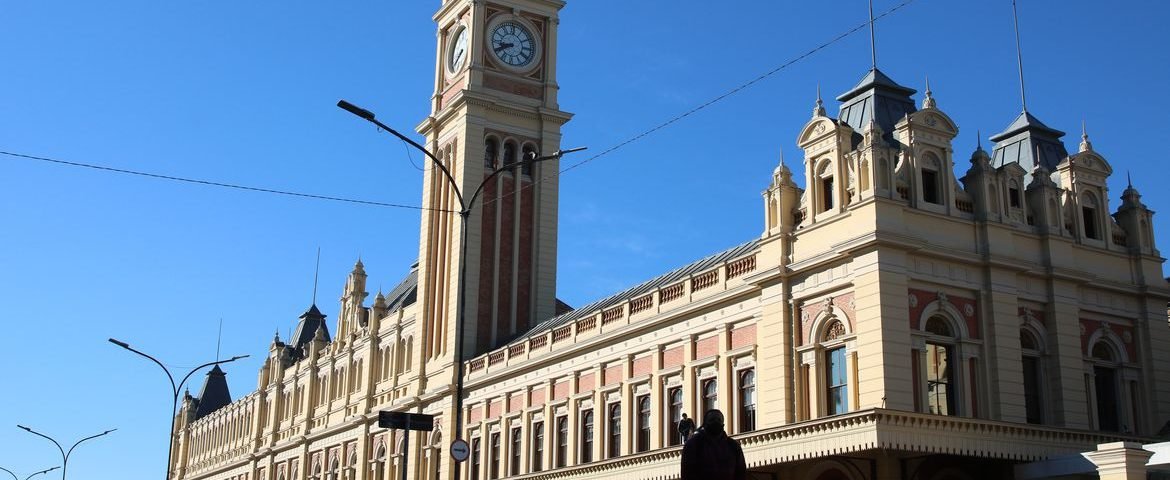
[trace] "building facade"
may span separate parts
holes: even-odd
[[[927,86],[922,99],[875,68],[843,95],[835,118],[817,97],[809,121],[797,135],[804,165],[803,189],[783,163],[762,176],[762,235],[581,308],[572,309],[555,299],[558,161],[524,164],[526,154],[558,150],[561,126],[572,117],[558,107],[556,71],[560,0],[445,0],[435,16],[439,30],[432,114],[417,128],[463,192],[473,191],[496,168],[508,170],[490,179],[462,230],[456,194],[440,171],[426,169],[421,224],[419,261],[398,287],[367,304],[365,267],[359,261],[348,277],[333,328],[315,305],[303,314],[292,339],[274,338],[254,392],[231,402],[221,370],[212,371],[199,397],[185,397],[172,449],[174,478],[246,480],[367,480],[412,479],[493,478],[678,478],[680,447],[675,428],[682,412],[694,417],[713,407],[726,413],[728,430],[743,446],[750,469],[764,477],[826,480],[1013,478],[1017,466],[1122,441],[1146,443],[1170,420],[1170,328],[1166,312],[1170,294],[1152,229],[1152,212],[1131,185],[1113,207],[1105,184],[1113,169],[1084,133],[1075,152],[1067,152],[1060,133],[1026,111],[991,140],[995,148],[955,159],[953,141],[959,129]],[[434,432],[401,433],[376,426],[380,409],[435,414]],[[464,362],[463,438],[469,442],[471,458],[457,464],[448,453],[457,428],[453,397],[459,361]],[[461,259],[467,261],[463,336],[456,329]],[[465,359],[455,360],[459,340]]]

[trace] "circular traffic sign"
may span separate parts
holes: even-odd
[[[464,440],[458,439],[453,441],[450,447],[450,454],[456,462],[462,462],[468,459],[470,452],[469,444]]]

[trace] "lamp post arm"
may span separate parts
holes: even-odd
[[[64,455],[65,459],[67,459],[74,449],[83,442],[92,439],[109,434],[117,429],[112,429],[101,433],[84,438],[76,442]],[[39,473],[44,473],[43,471]]]
[[[60,468],[59,466],[55,466],[48,469],[37,472],[34,473],[28,476],[25,480],[29,480],[34,476],[47,473],[53,470]]]
[[[209,362],[194,368],[181,380],[176,391],[176,399],[178,395],[178,392],[189,378],[198,371],[209,366],[232,362],[240,359],[249,357],[249,355],[244,355],[242,356],[237,356],[227,360]]]
[[[16,474],[9,470],[3,467],[0,467],[0,470],[2,470],[5,472],[6,472],[14,478],[14,480],[19,480],[19,479]]]
[[[470,210],[485,187],[495,176],[502,172],[526,165],[534,164],[550,160],[562,158],[566,154],[584,150],[588,147],[579,147],[567,150],[559,150],[550,155],[535,157],[535,153],[531,158],[527,158],[516,164],[504,166],[494,170],[482,181],[473,193],[466,205],[465,210]]]
[[[172,386],[173,395],[177,398],[179,390],[179,386],[175,383],[174,378],[169,370],[157,359],[143,352],[137,350],[127,344],[127,343],[119,341],[113,338],[109,338],[108,341],[123,348],[146,358],[150,360],[159,366],[167,376]]]
[[[20,428],[28,432],[49,440],[57,447],[62,455],[63,459],[67,458],[66,452],[58,442],[52,438],[48,436],[41,433],[35,431],[28,427],[20,425],[16,425]]]

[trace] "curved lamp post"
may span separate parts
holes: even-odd
[[[502,172],[544,161],[558,159],[567,154],[585,150],[587,146],[557,151],[549,155],[537,156],[534,152],[517,163],[503,166],[494,170],[481,181],[468,200],[464,198],[462,189],[446,166],[426,148],[376,119],[373,112],[359,107],[341,99],[337,106],[359,117],[372,123],[424,153],[443,174],[454,192],[459,203],[458,215],[461,221],[461,253],[459,259],[460,278],[457,292],[459,296],[456,314],[456,342],[454,354],[457,371],[455,398],[455,440],[462,439],[462,410],[464,383],[463,338],[463,317],[465,309],[466,256],[467,250],[467,222],[475,202],[487,184],[497,175]],[[455,479],[460,478],[461,468],[454,468]]]
[[[66,451],[61,444],[54,439],[46,435],[36,431],[26,426],[21,425],[17,425],[17,427],[35,435],[42,437],[52,442],[59,450],[62,456],[62,466],[60,467],[62,472],[62,480],[65,479],[67,464],[69,457],[75,448],[83,442],[109,434],[117,429],[108,430],[98,434],[83,438],[75,443]],[[34,473],[33,475],[50,471],[58,467],[56,467],[40,472]]]
[[[46,473],[62,467],[55,466],[54,467],[33,473],[24,479],[28,480],[37,475]],[[6,468],[0,467],[0,469],[10,474],[15,480],[19,480],[16,474]]]
[[[165,479],[169,480],[171,477],[171,463],[173,451],[173,443],[175,432],[175,417],[177,414],[177,403],[183,386],[188,379],[199,370],[210,366],[232,362],[241,359],[249,357],[249,355],[235,356],[226,360],[220,360],[203,364],[193,369],[183,377],[181,381],[176,384],[173,376],[168,368],[155,358],[131,347],[128,343],[117,340],[113,338],[108,338],[109,342],[146,358],[158,365],[166,374],[172,386],[173,399],[172,404],[172,414],[170,418],[170,433],[168,439],[168,455]]]

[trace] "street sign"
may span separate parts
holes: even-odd
[[[426,414],[413,413],[389,411],[379,411],[379,418],[378,423],[379,427],[386,428],[403,430],[424,431],[433,431],[434,425],[434,416]]]
[[[450,447],[450,453],[453,459],[457,462],[462,462],[468,459],[470,453],[470,449],[468,444],[465,440],[460,439],[453,441]]]

